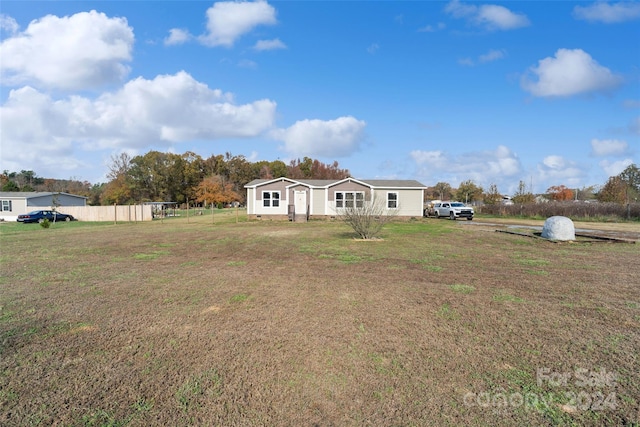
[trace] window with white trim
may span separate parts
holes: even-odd
[[[12,201],[10,200],[2,200],[1,209],[3,211],[8,211],[8,212],[12,211]]]
[[[280,196],[280,192],[278,191],[271,192],[265,191],[264,190],[262,194],[263,202],[263,206],[266,207],[279,207]]]
[[[350,208],[354,207],[360,208],[364,206],[364,192],[335,192],[335,198],[336,208]]]
[[[388,192],[387,195],[387,208],[390,209],[397,209],[398,205],[398,193],[396,192]]]

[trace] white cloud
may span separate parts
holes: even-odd
[[[599,162],[599,166],[603,169],[608,176],[617,176],[630,165],[634,163],[632,158],[628,158],[621,160],[612,162],[608,160],[603,160]]]
[[[16,20],[13,18],[4,14],[0,14],[0,30],[9,33],[11,36],[17,33],[19,29],[19,26]]]
[[[483,25],[489,29],[507,30],[521,28],[531,24],[525,14],[517,14],[502,6],[496,5],[484,5],[479,7],[479,13],[475,19],[479,24]]]
[[[491,50],[485,54],[479,56],[478,61],[481,63],[485,63],[495,61],[504,58],[506,54],[506,51],[502,49],[498,50],[493,49]]]
[[[192,37],[190,33],[186,30],[175,28],[170,30],[170,34],[164,41],[164,45],[176,45],[183,44],[189,41]]]
[[[444,168],[448,162],[448,160],[443,151],[439,150],[427,151],[419,150],[415,150],[410,152],[410,157],[414,160],[417,165],[421,166],[425,166],[438,169]]]
[[[25,31],[4,40],[0,45],[0,55],[3,59],[0,65],[0,69],[4,83],[9,85],[30,84],[38,87],[57,88],[68,90],[97,88],[103,85],[122,81],[129,72],[129,67],[123,64],[130,61],[134,40],[133,29],[129,27],[125,18],[109,18],[103,13],[91,11],[60,18],[52,14],[31,22]]]
[[[379,49],[379,45],[376,43],[374,43],[367,47],[367,52],[371,54],[375,54]]]
[[[270,40],[260,40],[255,44],[254,49],[260,51],[273,50],[282,49],[286,49],[287,47],[282,41],[277,38]]]
[[[521,85],[523,89],[538,97],[570,96],[583,93],[609,90],[619,85],[623,79],[615,75],[607,68],[602,66],[587,53],[580,49],[559,49],[553,58],[549,57],[540,60],[537,66],[529,69],[529,74],[534,74],[534,80],[531,80],[529,75],[522,76]]]
[[[243,59],[238,62],[238,66],[242,68],[246,68],[251,69],[257,68],[258,64],[254,61],[246,59]]]
[[[537,176],[536,181],[544,185],[543,191],[551,186],[558,185],[564,185],[570,188],[575,188],[584,185],[585,171],[573,162],[567,160],[561,156],[551,155],[544,158],[542,162],[537,167]]]
[[[310,120],[309,119],[298,121],[289,128],[273,131],[273,137],[285,143],[284,150],[294,156],[301,156],[342,157],[347,156],[358,150],[361,142],[364,138],[364,129],[367,123],[350,116],[345,116],[332,120],[325,121],[316,119]]]
[[[464,18],[474,25],[489,31],[504,30],[510,30],[525,27],[530,25],[529,19],[523,14],[513,12],[503,6],[495,5],[482,5],[478,6],[474,5],[461,3],[459,0],[452,0],[445,8],[445,12],[456,18]]]
[[[493,49],[488,52],[484,54],[478,56],[477,62],[472,59],[468,57],[459,59],[458,62],[460,65],[467,66],[475,66],[477,63],[482,64],[495,61],[504,58],[507,52],[503,49],[497,50]]]
[[[424,177],[426,181],[439,181],[448,182],[454,187],[464,180],[470,179],[479,184],[485,186],[495,183],[510,181],[521,172],[521,164],[519,158],[508,147],[500,145],[494,150],[465,153],[456,157],[448,155],[444,152],[439,150],[430,151],[414,150],[409,154],[420,170],[419,175]]]
[[[181,72],[174,75],[159,76],[152,80],[140,78],[130,81],[117,91],[104,94],[95,99],[75,96],[57,100],[30,87],[10,91],[7,101],[0,108],[0,119],[2,158],[3,164],[29,164],[38,165],[47,162],[58,162],[62,165],[73,165],[74,151],[83,150],[88,151],[100,149],[143,149],[159,145],[167,147],[174,143],[192,140],[208,141],[223,138],[241,138],[258,136],[274,126],[276,106],[275,102],[265,99],[237,106],[233,101],[233,96],[194,80],[188,73]]]
[[[259,161],[259,153],[256,151],[251,151],[251,152],[246,158],[248,161],[253,162]]]
[[[441,22],[437,23],[439,24],[433,25],[427,25],[424,27],[418,29],[418,32],[430,32],[428,33],[440,31],[446,28],[446,24]]]
[[[606,140],[592,139],[591,142],[592,151],[593,155],[600,157],[607,156],[616,156],[625,155],[628,151],[629,147],[627,141],[613,140]]]
[[[260,25],[272,25],[276,24],[276,13],[274,8],[265,1],[248,2],[243,1],[239,2],[218,2],[208,9],[206,13],[208,21],[207,26],[208,33],[200,37],[201,42],[208,46],[220,46],[231,47],[239,37],[249,32],[254,28]]]
[[[543,164],[546,168],[558,170],[563,168],[566,166],[566,162],[564,158],[561,156],[553,155],[552,155],[545,157],[543,160]]]
[[[573,16],[577,19],[593,22],[600,22],[608,24],[634,20],[640,18],[640,3],[636,2],[626,2],[610,3],[603,1],[598,1],[588,6],[575,6],[573,10]]]
[[[475,66],[475,63],[473,59],[468,57],[464,58],[461,58],[457,61],[459,65],[472,67]]]

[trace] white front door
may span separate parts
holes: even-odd
[[[307,192],[305,191],[295,191],[295,214],[298,215],[306,215],[307,209]]]

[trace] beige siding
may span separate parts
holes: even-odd
[[[254,214],[255,204],[255,189],[253,188],[248,188],[247,191],[247,201],[246,199],[247,207],[247,213],[250,214]]]
[[[328,187],[328,200],[331,202],[335,200],[335,192],[348,191],[361,191],[365,192],[365,199],[370,200],[370,191],[369,187],[363,185],[355,182],[347,181],[334,186]]]
[[[309,191],[308,187],[303,185],[297,185],[290,187],[288,193],[288,204],[293,204],[295,201],[295,191]],[[307,193],[307,203],[310,203],[309,198]]]
[[[27,213],[34,209],[27,208],[26,204],[26,200],[23,198],[15,198],[5,197],[0,200],[11,201],[11,211],[0,211],[0,218],[6,221],[16,221],[18,216],[18,215]]]
[[[398,207],[397,215],[403,217],[423,217],[423,189],[405,189],[401,190],[391,189],[376,189],[374,198],[379,198],[387,207],[387,197],[388,193],[397,193],[398,197],[397,201]]]
[[[309,213],[314,218],[329,218],[337,216],[335,197],[336,192],[363,192],[365,201],[371,201],[375,194],[379,198],[383,208],[388,210],[387,193],[392,192],[397,194],[397,208],[391,208],[396,215],[402,218],[421,217],[423,213],[423,188],[415,185],[420,183],[413,181],[375,180],[375,183],[361,183],[356,180],[348,180],[341,182],[334,182],[326,188],[322,186],[322,180],[312,180],[300,184],[286,180],[278,180],[274,182],[258,184],[257,188],[249,188],[247,193],[248,201],[248,214],[261,219],[287,218],[288,205],[295,203],[295,191],[306,190]],[[280,191],[280,206],[275,208],[271,206],[263,207],[262,191]],[[372,189],[369,184],[374,185]]]
[[[255,201],[256,201],[254,213],[256,215],[287,215],[287,208],[288,200],[286,187],[291,183],[287,181],[279,181],[259,186],[255,190]],[[274,191],[280,192],[280,201],[278,207],[268,206],[270,207],[265,207],[263,203],[263,191],[275,192]]]
[[[326,215],[326,204],[325,202],[327,189],[320,189],[316,188],[311,191],[312,196],[311,197],[311,206],[312,208],[311,215]]]
[[[332,186],[327,189],[328,195],[328,200],[327,204],[326,213],[329,216],[334,216],[338,214],[335,201],[335,193],[338,192],[348,191],[359,192],[363,192],[365,200],[371,200],[371,192],[370,188],[361,184],[355,182],[351,182],[347,181],[334,186]]]

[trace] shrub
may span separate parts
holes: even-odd
[[[384,200],[379,199],[375,199],[370,201],[363,201],[361,206],[356,206],[357,202],[353,200],[353,206],[340,209],[338,217],[351,227],[361,239],[372,239],[377,237],[385,224],[391,221],[397,214],[397,210],[390,211],[386,208]]]
[[[45,218],[45,219],[40,222],[40,225],[41,227],[46,229],[50,227],[50,225],[51,225],[49,220]]]

